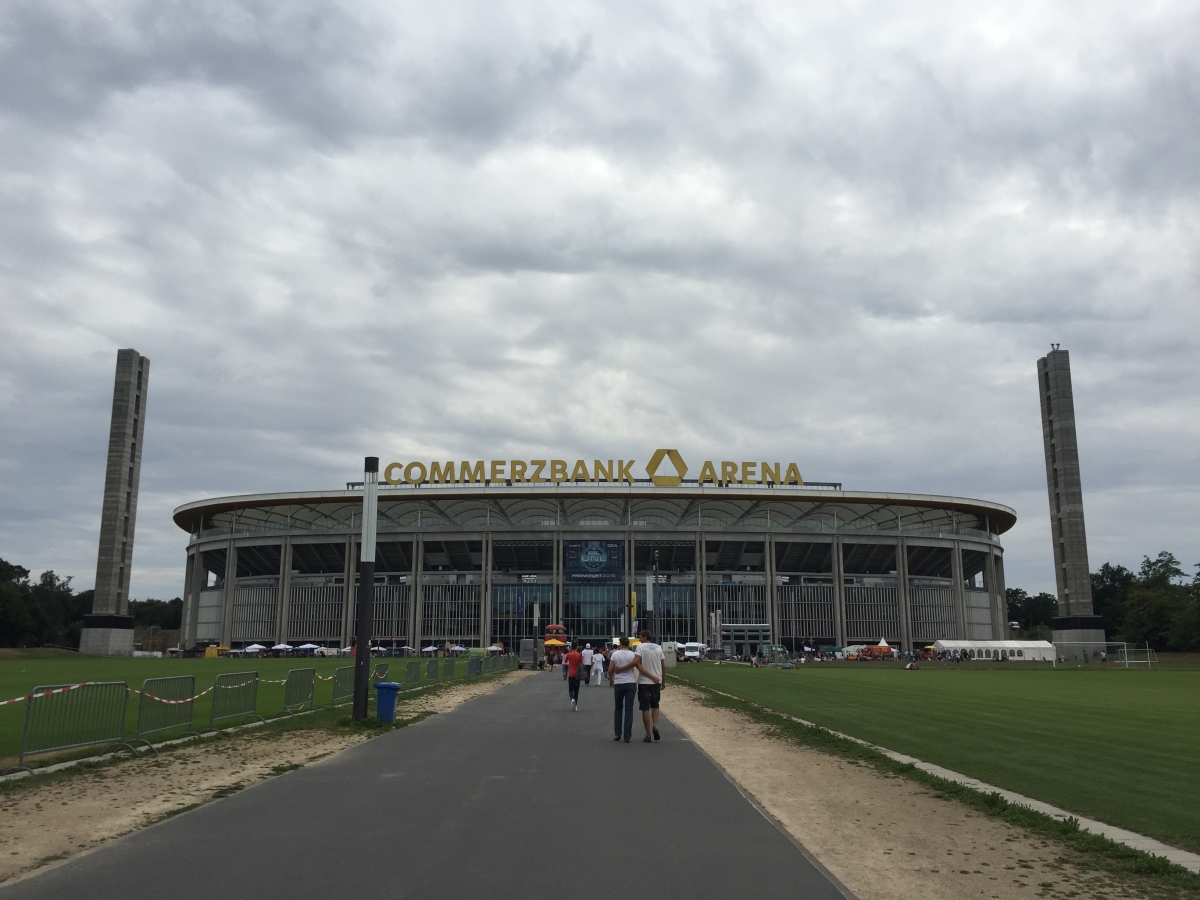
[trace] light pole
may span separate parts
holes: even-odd
[[[362,720],[367,716],[371,667],[370,646],[374,596],[374,579],[378,492],[378,469],[379,461],[377,457],[366,457],[364,466],[363,509],[357,609],[353,719]]]

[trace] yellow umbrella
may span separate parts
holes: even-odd
[[[555,639],[552,639],[544,641],[544,646],[566,646],[565,642]]]

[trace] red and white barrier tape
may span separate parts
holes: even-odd
[[[213,690],[215,686],[210,687],[189,698],[177,700],[170,700],[134,689],[133,692],[158,702],[170,705],[179,705],[193,702]]]
[[[66,692],[81,687],[100,683],[96,682],[85,682],[72,685],[69,685],[35,694],[32,693],[0,702],[0,706],[6,705],[29,700],[35,697],[47,696]]]

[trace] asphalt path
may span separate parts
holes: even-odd
[[[107,844],[98,850],[0,890],[0,900],[81,897],[91,900],[288,898],[294,900],[341,898],[457,898],[478,893],[495,898],[564,898],[636,891],[638,897],[784,896],[818,900],[847,896],[693,744],[663,717],[660,742],[644,744],[639,720],[631,743],[612,741],[613,697],[608,687],[582,686],[580,710],[570,710],[565,683],[557,672],[545,672],[308,766]]]

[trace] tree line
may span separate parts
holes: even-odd
[[[0,647],[25,647],[58,646],[78,649],[84,616],[92,612],[93,590],[76,593],[71,587],[71,577],[60,578],[51,570],[44,571],[35,581],[30,579],[29,569],[0,559]],[[164,630],[179,629],[181,621],[183,600],[177,598],[167,601],[152,599],[130,602],[129,608],[136,627],[156,626]]]
[[[1091,577],[1094,613],[1102,617],[1107,639],[1172,651],[1200,651],[1200,564],[1190,582],[1177,557],[1163,550],[1154,558],[1144,557],[1138,572],[1106,562]],[[1049,635],[1052,617],[1058,615],[1056,596],[1043,592],[1032,596],[1018,587],[1006,590],[1009,618],[1023,630]]]

